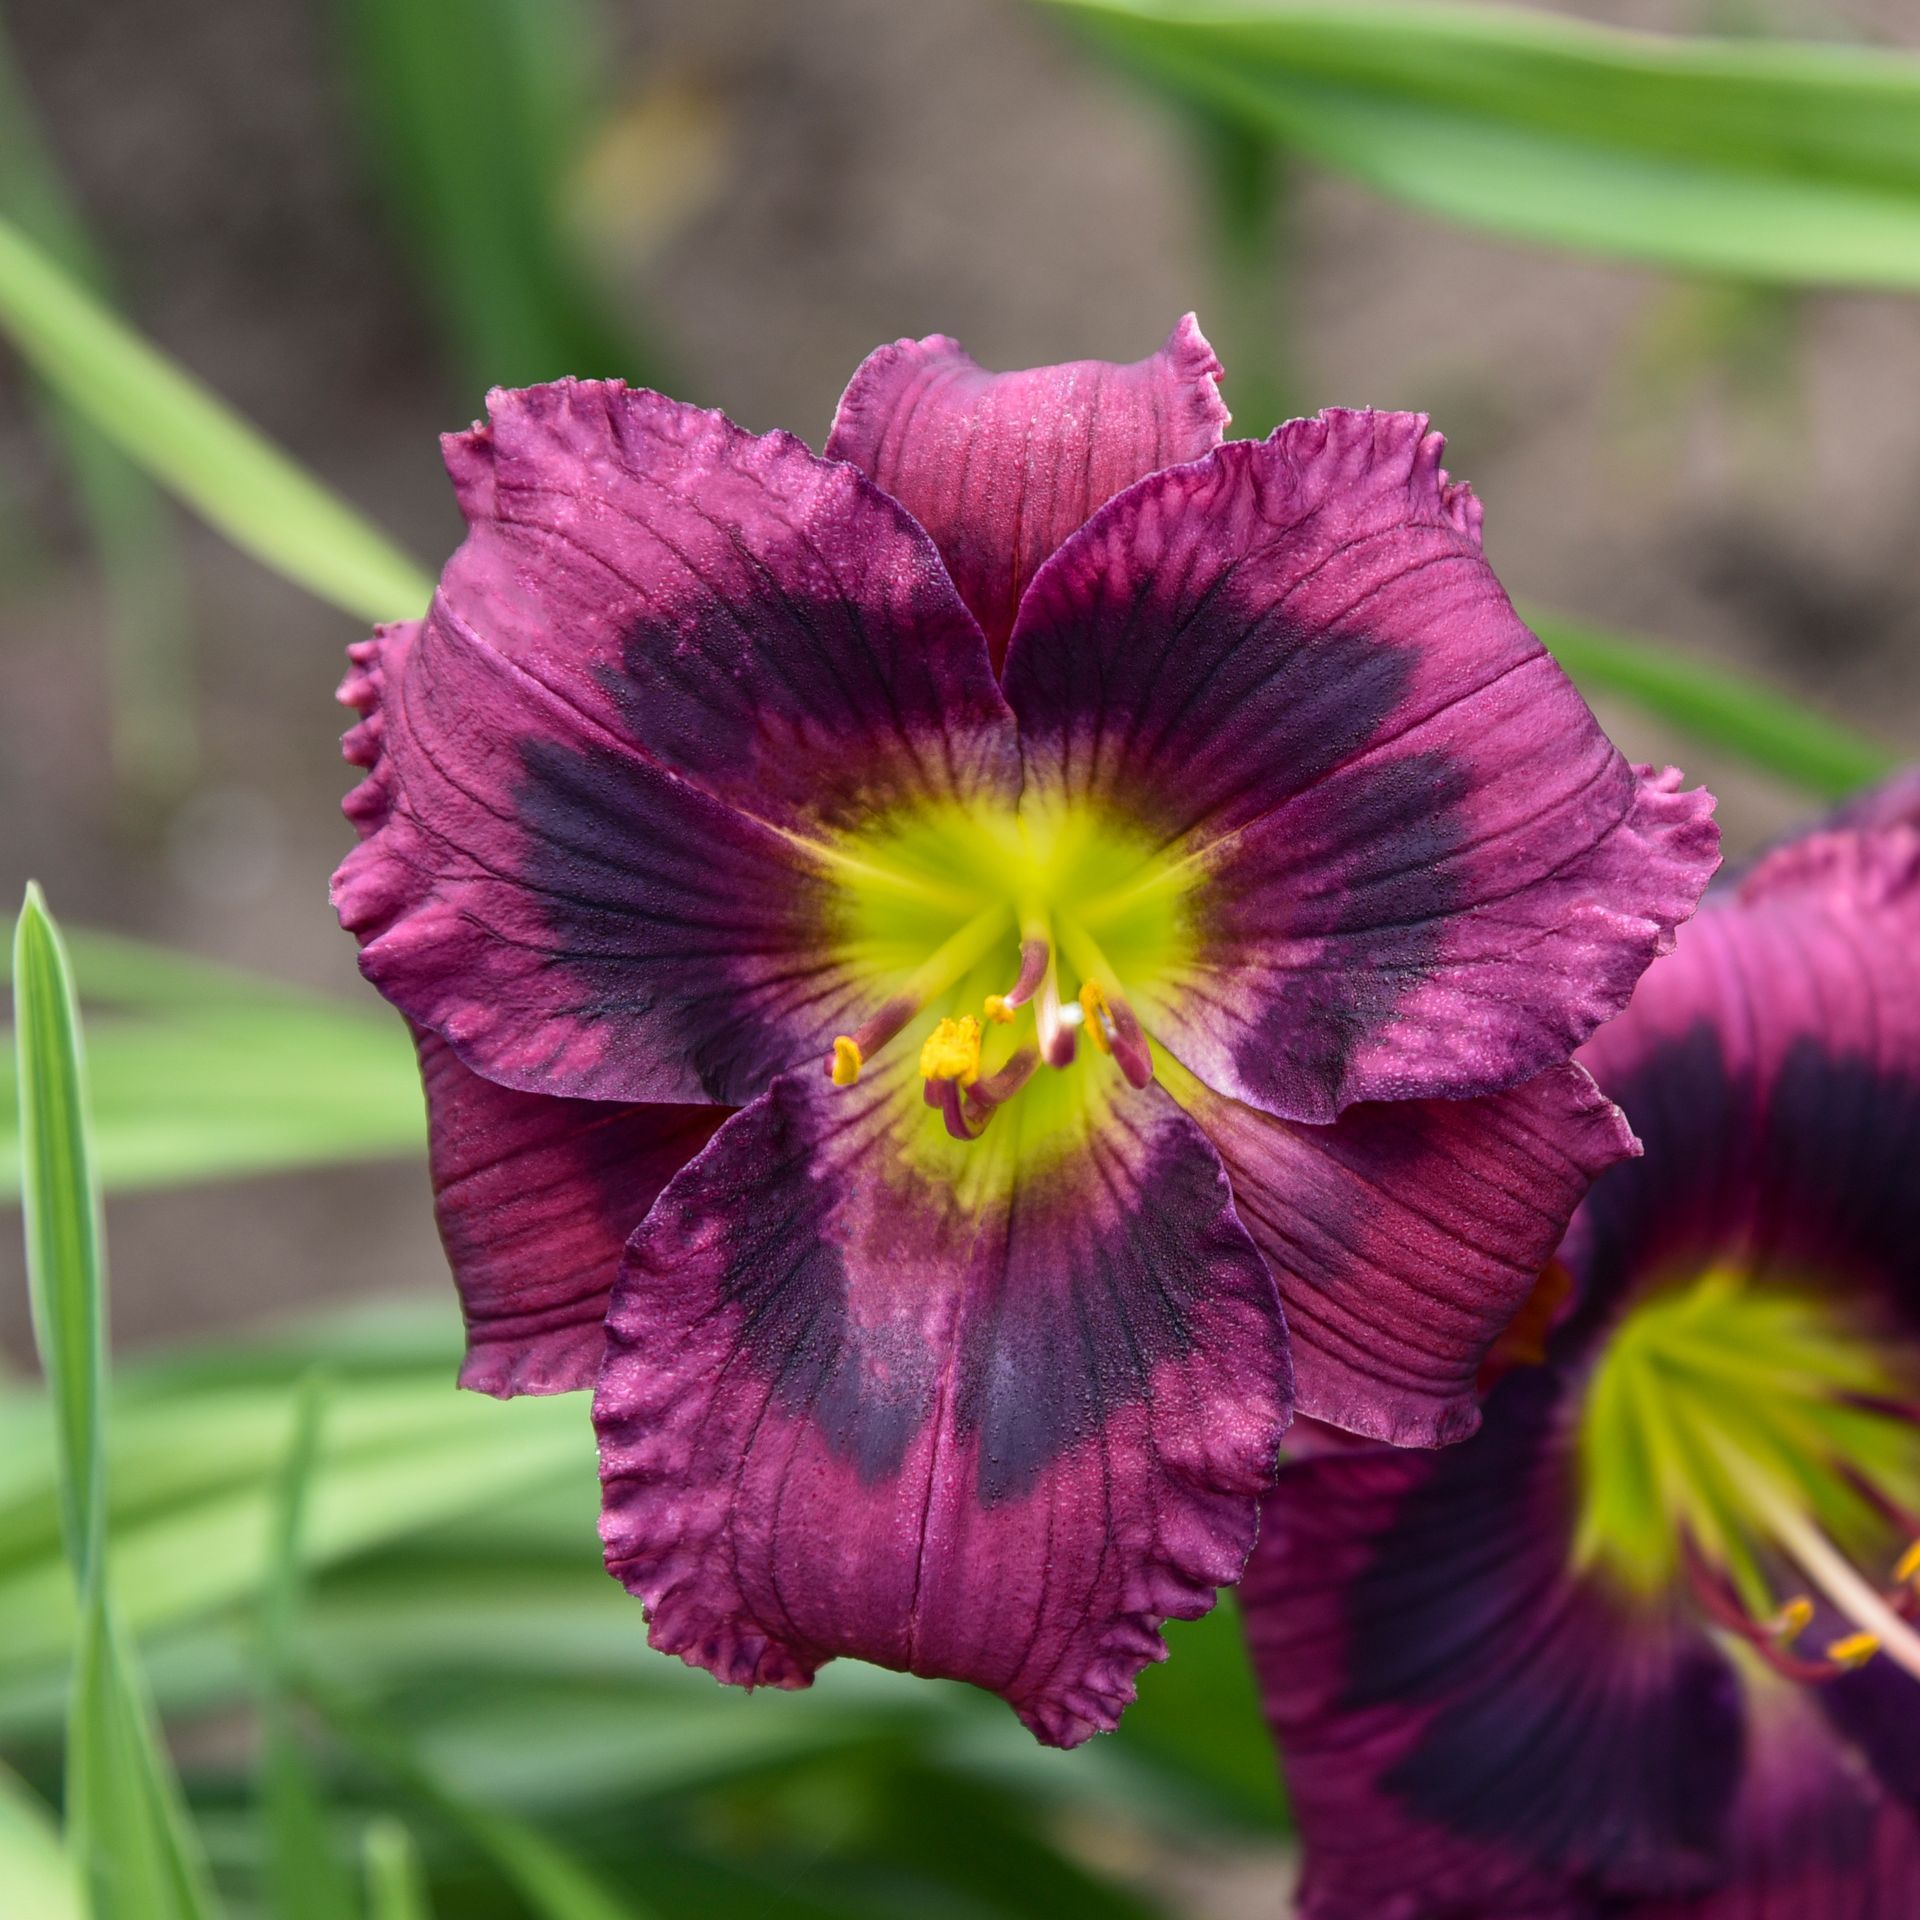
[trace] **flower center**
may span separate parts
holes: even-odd
[[[840,946],[849,965],[874,985],[870,1014],[854,1031],[837,1036],[826,1070],[837,1086],[854,1085],[875,1053],[904,1034],[916,1046],[926,1100],[956,1139],[976,1139],[1001,1108],[1041,1070],[1065,1071],[1087,1052],[1110,1059],[1129,1085],[1143,1088],[1153,1075],[1152,1051],[1128,988],[1165,986],[1187,958],[1182,863],[1123,821],[1082,807],[1026,803],[1015,813],[940,808],[893,821],[831,850],[842,899]]]
[[[1614,1332],[1588,1383],[1578,1436],[1582,1502],[1573,1553],[1578,1566],[1602,1565],[1632,1590],[1650,1593],[1683,1580],[1714,1621],[1751,1641],[1777,1668],[1801,1679],[1824,1679],[1883,1653],[1920,1678],[1920,1640],[1911,1623],[1919,1608],[1920,1546],[1911,1545],[1920,1521],[1920,1417],[1899,1376],[1914,1373],[1914,1356],[1850,1323],[1829,1299],[1718,1268],[1632,1308]]]

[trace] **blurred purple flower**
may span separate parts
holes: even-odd
[[[1479,1434],[1444,1455],[1420,1457],[1334,1439],[1283,1468],[1243,1592],[1247,1625],[1306,1845],[1309,1920],[1893,1920],[1920,1905],[1920,1252],[1920,847],[1911,777],[1765,860],[1698,917],[1581,1057],[1645,1137],[1645,1157],[1602,1178],[1578,1210],[1541,1300],[1551,1311],[1500,1361]]]
[[[428,1092],[439,1219],[469,1321],[465,1384],[502,1395],[597,1385],[608,1566],[648,1604],[653,1642],[740,1684],[801,1685],[838,1653],[993,1687],[1049,1742],[1112,1726],[1167,1617],[1199,1615],[1241,1570],[1293,1402],[1377,1438],[1432,1445],[1473,1429],[1475,1372],[1591,1178],[1632,1142],[1570,1055],[1671,940],[1715,862],[1708,798],[1627,767],[1509,604],[1479,552],[1479,514],[1420,417],[1338,412],[1225,446],[1215,358],[1189,317],[1148,360],[988,375],[944,338],[880,349],[853,378],[823,457],[654,394],[577,381],[490,396],[490,422],[445,442],[468,533],[426,615],[355,648],[348,756],[369,770],[347,807],[363,837],[335,883],[367,976],[415,1024]]]

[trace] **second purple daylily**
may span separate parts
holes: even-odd
[[[739,1684],[802,1685],[835,1654],[974,1681],[1002,1693],[1042,1739],[1068,1745],[1116,1721],[1167,1617],[1201,1614],[1243,1567],[1292,1407],[1381,1440],[1432,1446],[1473,1430],[1475,1373],[1591,1179],[1633,1143],[1571,1054],[1670,943],[1716,860],[1707,797],[1627,766],[1508,602],[1479,552],[1479,512],[1419,416],[1337,412],[1224,446],[1217,363],[1189,317],[1148,360],[988,375],[944,338],[882,348],[855,375],[821,459],[796,440],[607,382],[494,393],[488,423],[445,442],[468,533],[426,615],[354,650],[357,847],[335,888],[368,976],[414,1023],[429,1095],[438,1213],[470,1327],[464,1384],[500,1394],[596,1386],[608,1567],[647,1603],[654,1643]]]

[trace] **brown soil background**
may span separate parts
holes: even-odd
[[[1665,637],[1690,654],[1749,667],[1900,748],[1915,739],[1920,702],[1920,303],[1843,294],[1785,302],[1772,357],[1677,356],[1704,296],[1666,276],[1516,248],[1437,224],[1320,175],[1297,181],[1275,349],[1298,411],[1337,402],[1427,409],[1486,504],[1488,550],[1515,596]],[[787,424],[818,444],[843,381],[869,348],[896,335],[951,331],[991,366],[1148,352],[1182,310],[1219,304],[1188,153],[1177,125],[1012,0],[609,0],[619,91],[672,135],[652,154],[654,211],[610,232],[606,273],[668,348],[680,391],[760,428]],[[481,396],[457,376],[362,162],[329,9],[319,0],[15,0],[8,13],[25,78],[137,323],[423,556],[442,555],[458,533],[434,438],[477,412]],[[108,757],[100,594],[60,467],[37,435],[16,365],[0,364],[0,895],[37,875],[63,917],[122,928],[344,993],[364,991],[324,898],[328,872],[348,843],[332,692],[353,627],[187,522],[204,766],[177,805],[129,809],[116,797]],[[116,1198],[110,1205],[117,1335],[130,1348],[268,1320],[337,1296],[377,1298],[444,1287],[420,1166],[403,1164]],[[1730,847],[1751,846],[1795,817],[1795,796],[1609,708],[1613,732],[1634,757],[1677,758],[1719,792]],[[1788,30],[1920,46],[1920,13],[1904,0],[1740,9]],[[1185,1890],[1196,1914],[1264,1909],[1277,1880],[1271,1860],[1209,1870]],[[1737,11],[1667,0],[1599,0],[1570,10],[1613,24],[1697,29]],[[13,1233],[0,1234],[0,1346],[25,1354],[24,1294]]]

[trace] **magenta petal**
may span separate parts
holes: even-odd
[[[1155,354],[1130,365],[1086,360],[1008,373],[989,373],[945,335],[878,348],[857,370],[840,403],[825,452],[851,462],[911,511],[933,537],[963,598],[979,620],[997,662],[1004,654],[1024,589],[1050,554],[1108,498],[1160,468],[1196,459],[1218,445],[1229,416],[1217,392],[1221,366],[1189,313]]]
[[[1920,1326],[1911,1229],[1915,1164],[1920,1161],[1920,997],[1914,993],[1914,953],[1920,946],[1920,834],[1905,826],[1874,834],[1822,833],[1770,855],[1736,888],[1721,894],[1684,930],[1676,953],[1648,971],[1626,1015],[1596,1033],[1579,1057],[1647,1140],[1647,1157],[1600,1183],[1575,1220],[1565,1251],[1596,1316],[1627,1286],[1734,1257],[1752,1273],[1821,1274],[1829,1288],[1862,1288]]]
[[[1822,1721],[1834,1695],[1895,1686],[1911,1696],[1915,1683],[1882,1661],[1821,1689],[1758,1683],[1745,1777],[1730,1822],[1724,1883],[1700,1898],[1638,1901],[1621,1910],[1621,1920],[1904,1920],[1920,1911],[1920,1785],[1911,1778],[1916,1704],[1911,1697],[1890,1702],[1889,1739],[1905,1761],[1906,1778],[1889,1784]]]
[[[1604,1169],[1637,1150],[1627,1122],[1581,1069],[1567,1064],[1502,1094],[1462,1102],[1414,1101],[1352,1106],[1330,1127],[1285,1122],[1197,1087],[1187,1104],[1228,1168],[1237,1211],[1276,1277],[1288,1324],[1302,1415],[1401,1446],[1434,1446],[1462,1439],[1481,1422],[1475,1383],[1481,1362],[1526,1299],[1585,1190]]]
[[[759,1092],[773,1073],[822,1051],[861,997],[830,947],[833,890],[811,849],[692,788],[614,738],[455,621],[442,595],[427,621],[391,629],[359,647],[342,697],[365,713],[345,749],[370,771],[346,806],[364,838],[335,875],[334,896],[344,924],[361,939],[363,973],[411,1019],[449,1039],[476,1072],[525,1091],[604,1100],[739,1103]]]
[[[465,630],[588,720],[724,802],[783,826],[809,828],[911,801],[1013,796],[1019,777],[1013,731],[977,626],[957,597],[929,538],[902,509],[844,464],[819,459],[790,434],[749,435],[721,416],[612,381],[567,381],[490,395],[488,424],[446,439],[446,457],[470,531],[442,578],[440,601]]]
[[[1708,797],[1637,775],[1611,746],[1563,673],[1518,620],[1480,552],[1478,507],[1439,468],[1440,441],[1419,416],[1332,413],[1143,481],[1103,509],[1056,553],[1026,595],[1004,674],[1032,786],[1129,815],[1193,863],[1193,961],[1184,978],[1135,997],[1152,1034],[1216,1089],[1281,1116],[1323,1123],[1359,1100],[1471,1096],[1516,1084],[1558,1062],[1614,1011],[1693,907],[1717,859]]]
[[[459,1293],[468,1337],[460,1385],[500,1397],[573,1391],[592,1386],[605,1347],[604,1316],[625,1243],[670,1177],[706,1143],[727,1113],[713,1106],[619,1105],[520,1093],[494,1084],[467,1069],[442,1039],[416,1028],[429,1120],[429,1145],[436,1218]]]
[[[1339,1448],[1287,1465],[1263,1509],[1261,1540],[1240,1595],[1244,1620],[1306,1851],[1303,1913],[1317,1920],[1380,1920],[1380,1916],[1592,1916],[1601,1893],[1645,1895],[1712,1884],[1743,1758],[1742,1707],[1733,1669],[1685,1613],[1661,1603],[1638,1607],[1571,1573],[1572,1474],[1559,1383],[1543,1369],[1520,1369],[1495,1391],[1478,1435],[1434,1454]]]
[[[970,1681],[1003,1694],[1042,1740],[1067,1746],[1116,1723],[1143,1663],[1163,1657],[1160,1622],[1204,1613],[1243,1566],[1290,1405],[1284,1332],[1270,1277],[1234,1217],[1219,1162],[1193,1125],[1157,1089],[1135,1096],[1009,1194],[994,1141],[952,1143],[902,1073],[875,1072],[839,1091],[814,1074],[789,1076],[727,1124],[664,1193],[631,1245],[609,1318],[609,1352],[595,1403],[606,1498],[602,1526],[609,1569],[648,1604],[652,1643],[737,1684],[800,1686],[835,1655]]]

